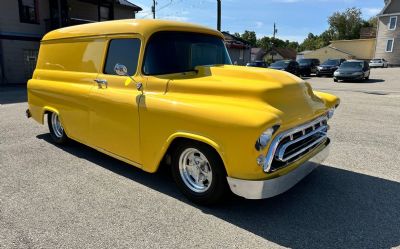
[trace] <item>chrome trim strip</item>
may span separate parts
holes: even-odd
[[[324,161],[328,157],[330,148],[329,139],[328,139],[325,145],[326,147],[321,151],[307,161],[302,164],[292,171],[286,174],[273,179],[265,180],[246,180],[227,177],[227,180],[231,190],[235,195],[241,196],[247,199],[260,199],[273,197],[277,195],[281,194],[285,192],[291,188],[308,175]]]
[[[305,139],[318,133],[320,133],[324,136],[322,137],[326,137],[327,133],[326,134],[327,128],[328,127],[324,125],[313,131],[296,139],[286,143],[282,146],[278,152],[278,156],[277,158],[281,161],[286,161],[292,159],[290,158],[283,158],[285,152],[287,148],[288,147],[293,144],[301,141]],[[307,149],[313,146],[306,146],[308,147],[304,147]],[[296,155],[300,154],[302,153],[299,153]],[[304,132],[303,133],[304,135]]]
[[[295,153],[289,156],[290,157],[283,158],[285,151],[283,148],[279,151],[279,160],[283,161],[287,161],[300,154],[301,154],[310,148],[320,143],[328,137],[324,136],[318,139],[308,146],[303,148]],[[282,156],[281,154],[282,152]],[[286,147],[286,144],[285,145]]]
[[[271,167],[272,163],[274,157],[279,144],[283,138],[294,134],[307,128],[311,127],[316,124],[325,121],[329,120],[326,116],[322,116],[312,121],[296,127],[283,132],[279,134],[275,137],[271,143],[268,151],[266,157],[263,167],[264,172],[270,172]]]

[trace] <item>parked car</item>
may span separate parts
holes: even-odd
[[[335,95],[312,90],[310,84],[296,77],[289,77],[285,72],[263,69],[256,69],[232,65],[224,43],[224,36],[218,31],[201,26],[172,21],[128,19],[73,26],[52,31],[42,38],[37,65],[32,78],[28,83],[28,106],[27,115],[43,125],[46,115],[52,141],[60,146],[72,139],[148,172],[156,172],[161,164],[170,167],[177,186],[189,199],[197,203],[208,204],[222,200],[231,191],[240,196],[251,199],[268,198],[285,192],[316,168],[328,155],[330,140],[327,135],[328,123],[340,101]]]
[[[369,62],[369,67],[372,68],[380,67],[382,68],[386,68],[388,67],[388,63],[385,59],[381,58],[383,59],[374,59]]]
[[[264,61],[253,61],[255,62],[250,62],[246,64],[246,66],[251,67],[259,67],[266,68],[268,67],[268,63],[267,63]]]
[[[344,59],[328,59],[319,66],[317,67],[317,71],[316,76],[318,77],[323,76],[323,75],[332,77],[334,73],[344,61],[347,61]]]
[[[269,68],[279,70],[286,71],[295,75],[300,75],[300,70],[299,65],[296,61],[292,60],[282,60],[272,63],[269,67]]]
[[[350,61],[343,62],[339,68],[339,69],[335,71],[334,76],[334,82],[338,82],[340,80],[368,80],[370,75],[370,69],[369,65],[366,61],[358,60],[348,60]]]
[[[300,74],[303,76],[309,76],[312,74],[316,74],[317,72],[317,68],[320,64],[320,63],[319,59],[301,59],[297,61],[299,64],[300,70]]]

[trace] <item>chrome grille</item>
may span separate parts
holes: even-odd
[[[271,143],[269,151],[268,151],[264,165],[264,171],[268,172],[272,172],[284,167],[293,162],[301,158],[320,145],[328,140],[327,136],[328,126],[327,121],[328,119],[325,115],[312,121],[289,130],[277,135]]]

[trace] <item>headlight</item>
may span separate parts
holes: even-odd
[[[335,110],[335,108],[332,108],[328,110],[327,115],[328,119],[331,119],[333,117]]]
[[[340,72],[339,71],[335,71],[334,74],[335,76],[340,75]]]
[[[317,69],[319,70],[324,69],[320,66],[318,66]]]
[[[271,128],[269,128],[263,132],[259,138],[257,140],[255,146],[256,150],[259,151],[263,150],[268,144],[276,130],[278,130],[279,126],[280,125],[276,125]]]

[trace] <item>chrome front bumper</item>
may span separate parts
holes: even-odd
[[[329,155],[330,143],[324,149],[294,170],[286,174],[273,179],[257,181],[237,179],[228,177],[227,178],[228,183],[232,192],[237,195],[243,197],[247,199],[260,199],[269,198],[280,194],[288,190],[309,174],[323,162]]]

